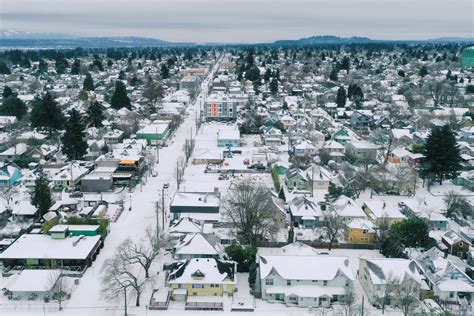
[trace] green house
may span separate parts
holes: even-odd
[[[287,170],[285,178],[285,183],[287,187],[288,190],[291,191],[294,189],[302,191],[309,190],[310,186],[310,184],[307,178],[302,171],[297,168],[293,168]]]
[[[95,236],[100,235],[99,225],[56,225],[49,230],[50,238],[57,239],[63,239],[69,236]]]
[[[472,47],[465,48],[462,53],[462,59],[461,63],[462,67],[467,68],[474,67],[474,46],[470,46]]]
[[[148,145],[156,145],[161,144],[168,134],[169,132],[169,124],[167,123],[159,123],[155,124],[149,125],[140,130],[136,133],[136,139],[144,139],[146,140]]]

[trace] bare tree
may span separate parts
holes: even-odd
[[[245,181],[241,180],[232,184],[227,197],[223,205],[224,214],[238,229],[238,236],[242,244],[249,244],[255,246],[262,240],[268,239],[275,230],[275,218],[271,206],[268,193],[269,189],[252,181],[247,180]]]
[[[13,197],[17,195],[18,191],[16,187],[12,187],[8,188],[9,187],[4,187],[0,192],[0,197],[6,201],[7,206],[10,206],[10,202],[14,201],[13,200]]]
[[[131,254],[127,245],[126,241],[118,247],[118,249],[114,257],[107,259],[104,264],[101,272],[102,292],[107,299],[114,300],[118,298],[130,288],[134,291],[136,302],[136,306],[140,306],[140,297],[144,289],[147,279],[141,276],[137,269],[137,265],[130,263]]]
[[[157,112],[156,111],[156,101],[161,98],[163,97],[164,91],[163,87],[160,83],[156,83],[151,80],[151,78],[150,78],[145,87],[143,93],[143,97],[149,100],[150,104],[150,111],[153,113]]]
[[[183,144],[183,149],[185,154],[185,158],[186,162],[188,162],[194,150],[195,146],[195,139],[185,139],[184,146]]]
[[[354,288],[352,284],[349,284],[351,285],[345,287],[344,290],[344,294],[343,307],[345,312],[345,316],[354,316],[356,313],[355,307],[356,301],[356,294]]]
[[[415,281],[411,279],[405,279],[394,287],[393,293],[397,304],[400,308],[405,316],[407,316],[417,303],[419,298],[420,288],[419,284]]]
[[[70,293],[67,293],[71,290],[71,286],[62,271],[54,271],[52,270],[49,277],[48,284],[51,288],[51,295],[52,293],[51,299],[58,303],[58,310],[61,311],[62,309],[62,303],[66,298],[70,297]]]
[[[337,241],[339,236],[343,230],[344,230],[346,225],[344,219],[336,214],[334,213],[328,213],[325,217],[323,227],[325,227],[328,239],[329,239],[329,250],[333,249],[332,248],[332,244]]]
[[[178,189],[184,178],[184,174],[186,165],[186,161],[182,158],[181,158],[177,160],[175,169],[174,170],[174,176],[176,180],[177,185],[177,189]]]
[[[126,251],[126,258],[130,264],[136,264],[140,265],[143,269],[145,273],[145,278],[149,278],[149,272],[151,265],[155,259],[159,254],[160,250],[166,245],[166,241],[164,235],[158,235],[156,231],[150,227],[147,227],[145,237],[136,242],[132,241],[130,238],[126,240],[123,246]]]
[[[441,80],[443,81],[432,81],[428,83],[426,87],[428,95],[430,96],[433,101],[434,107],[438,107],[442,101],[446,96],[446,87],[447,85],[445,80]]]

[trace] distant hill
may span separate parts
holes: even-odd
[[[374,41],[366,37],[352,37],[346,38],[329,35],[324,36],[315,36],[293,40],[279,40],[274,42],[275,45],[303,45],[326,44],[344,44],[363,43],[368,43]]]
[[[160,47],[183,46],[194,46],[198,44],[187,42],[171,42],[153,38],[139,37],[79,37],[74,35],[66,34],[23,32],[19,32],[11,30],[4,30],[0,29],[0,47],[4,49],[9,48],[74,48],[78,47],[91,48],[137,47]],[[303,45],[357,44],[372,43],[474,43],[474,38],[445,37],[426,40],[376,40],[365,37],[341,37],[330,35],[323,35],[291,40],[277,40],[269,45],[285,46],[294,45],[298,46]],[[218,42],[211,42],[202,44],[206,46],[247,45],[253,44],[246,44]],[[268,45],[268,43],[263,43],[260,45]],[[259,43],[254,44],[259,45]]]
[[[92,48],[134,47],[152,47],[175,46],[193,46],[197,44],[193,43],[171,42],[158,39],[141,37],[78,37],[73,35],[61,34],[39,33],[19,32],[8,30],[0,30],[0,47],[39,47],[62,48],[73,48],[77,47]]]
[[[292,45],[312,45],[343,44],[384,43],[470,43],[474,43],[474,38],[470,38],[448,37],[438,38],[423,40],[380,40],[372,39],[365,37],[350,37],[346,38],[329,35],[322,36],[315,36],[293,40],[278,40],[272,44],[281,46]]]

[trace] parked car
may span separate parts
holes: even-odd
[[[70,194],[69,195],[70,198],[78,198],[83,197],[83,193],[79,191],[75,191],[77,192],[74,192]]]

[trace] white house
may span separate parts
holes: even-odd
[[[424,283],[422,280],[422,276],[419,272],[416,264],[413,260],[398,258],[360,258],[358,278],[371,304],[376,304],[381,305],[385,297],[386,305],[397,304],[395,290],[396,287],[401,287],[408,286],[413,288],[413,292],[417,292],[419,296],[419,291]]]
[[[289,306],[307,307],[312,306],[328,306],[334,301],[342,301],[346,292],[346,288],[352,285],[354,277],[347,257],[336,257],[324,255],[290,255],[280,254],[278,255],[258,255],[259,266],[257,280],[262,299],[272,302],[282,302]]]

